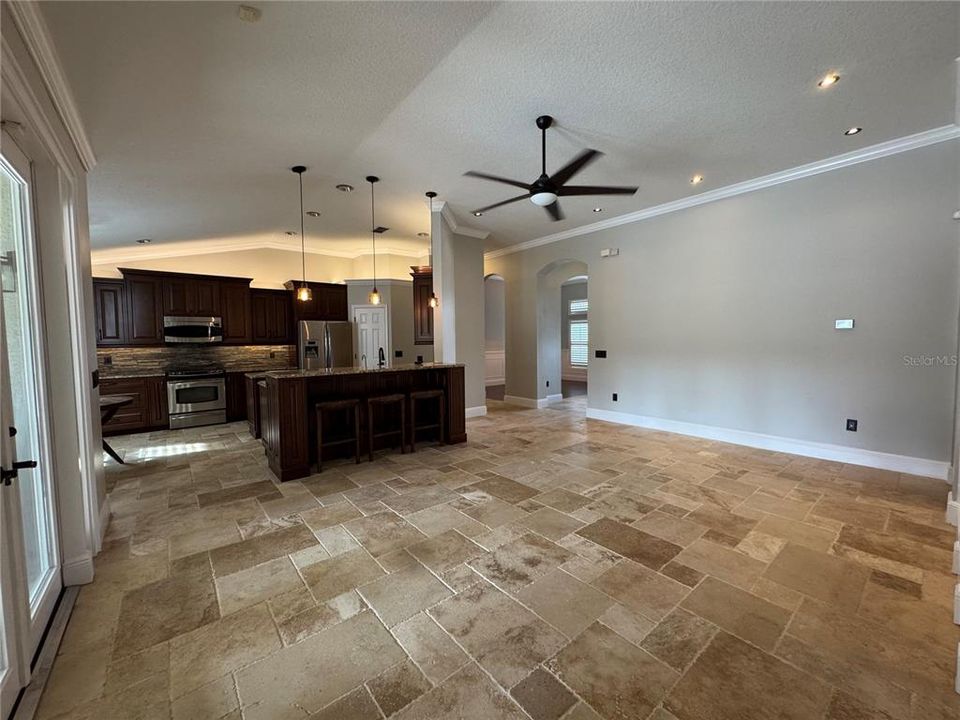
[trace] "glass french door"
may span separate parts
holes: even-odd
[[[32,186],[29,160],[5,133],[0,154],[0,421],[0,466],[3,470],[0,492],[0,610],[2,621],[0,693],[0,718],[9,714],[8,695],[29,681],[30,662],[41,640],[62,588],[45,380],[38,261],[33,225]]]

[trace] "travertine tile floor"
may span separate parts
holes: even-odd
[[[94,583],[82,589],[38,714],[43,718],[295,719],[438,718],[572,720],[628,718],[738,720],[754,718],[935,720],[958,717],[960,697],[953,693],[958,631],[952,620],[951,548],[956,532],[942,521],[946,486],[941,482],[584,420],[582,398],[543,411],[496,406],[488,417],[469,421],[469,443],[337,466],[301,482],[273,483],[260,448],[241,424],[127,437],[114,442],[132,464],[108,467],[112,517]]]

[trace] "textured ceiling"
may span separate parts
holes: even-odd
[[[369,194],[364,175],[379,174],[377,223],[390,227],[377,249],[422,250],[426,244],[415,235],[428,227],[422,192],[434,188],[449,202],[459,222],[489,231],[488,248],[501,247],[954,122],[955,59],[960,53],[960,3],[401,3],[262,3],[263,17],[256,25],[239,21],[233,3],[45,2],[42,6],[99,160],[89,179],[93,246],[129,248],[136,238],[153,237],[152,252],[164,243],[195,240],[281,240],[297,226],[296,181],[288,166],[304,163],[306,207],[324,213],[318,220],[307,218],[307,239],[319,249],[356,253],[369,245]],[[473,218],[468,210],[514,195],[513,189],[461,176],[469,168],[531,181],[539,174],[539,140],[533,119],[546,112],[558,118],[548,140],[548,172],[586,146],[608,154],[577,178],[577,184],[638,184],[641,190],[634,198],[564,198],[567,220],[550,224],[542,210],[525,201]],[[829,92],[816,88],[816,79],[831,69],[843,79]],[[357,186],[349,196],[333,190],[338,181]],[[863,125],[864,133],[845,138],[844,128]],[[688,182],[694,172],[707,179],[694,189]]]

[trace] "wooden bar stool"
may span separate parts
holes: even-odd
[[[391,394],[387,395],[367,397],[368,445],[369,460],[373,461],[374,455],[375,439],[399,435],[401,452],[406,453],[406,419],[405,396],[401,394]],[[375,411],[378,407],[381,411],[381,420],[383,415],[382,410],[391,406],[398,406],[400,413],[400,423],[399,428],[376,431]]]
[[[347,399],[343,400],[318,402],[315,407],[316,413],[317,435],[317,466],[318,472],[322,472],[322,454],[324,448],[350,444],[354,445],[355,462],[360,463],[361,447],[360,418],[360,399]],[[324,413],[346,412],[352,415],[353,421],[353,434],[348,436],[344,434],[347,428],[347,423],[340,424],[334,423],[329,423],[328,439],[324,439]]]
[[[411,435],[410,442],[411,451],[416,453],[416,440],[418,431],[436,429],[438,442],[444,445],[445,437],[445,395],[442,389],[415,391],[410,392]],[[417,425],[417,403],[425,401],[435,401],[437,408],[436,415],[429,418],[428,422]]]

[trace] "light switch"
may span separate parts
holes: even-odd
[[[835,330],[850,330],[854,329],[854,319],[839,319],[835,320]]]

